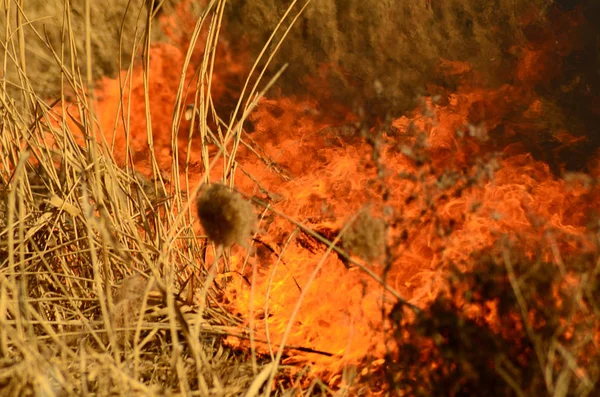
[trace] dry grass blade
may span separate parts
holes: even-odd
[[[78,4],[57,0],[34,9],[28,1],[8,0],[0,4],[3,57],[0,88],[0,327],[0,395],[161,395],[179,393],[186,395],[238,395],[264,384],[264,377],[256,379],[251,364],[223,345],[223,339],[234,332],[240,320],[212,302],[212,280],[204,263],[205,241],[196,235],[190,201],[178,184],[179,178],[172,178],[174,188],[170,196],[153,150],[153,123],[150,107],[151,43],[162,34],[156,24],[157,9],[146,7],[153,2],[113,0],[100,8],[90,0]],[[225,1],[212,0],[200,11],[180,80],[172,124],[173,174],[187,176],[187,169],[179,170],[177,133],[187,85],[186,74],[196,44],[207,25],[209,32],[197,87],[201,130],[204,135],[211,107],[211,79]],[[146,131],[154,178],[141,177],[131,165],[132,149],[129,140],[131,103],[124,99],[132,89],[132,78],[139,55],[143,55]],[[117,51],[120,58],[131,60],[120,79],[121,96],[114,130],[101,132],[100,116],[94,110],[96,78],[118,71],[122,64],[115,61]],[[207,292],[206,305],[186,307],[179,297],[189,275],[207,284],[193,287]],[[127,138],[125,167],[113,158],[114,140],[107,139],[121,122]],[[241,124],[233,118],[219,143],[231,162],[237,150],[226,148]],[[243,109],[246,116],[272,83],[273,79],[259,90],[254,86]],[[208,173],[216,158],[203,157]],[[261,361],[259,371],[270,374],[271,366]]]

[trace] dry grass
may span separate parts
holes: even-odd
[[[53,7],[20,0],[6,0],[0,9],[5,17],[1,26],[3,60],[0,93],[0,395],[62,396],[67,395],[196,395],[203,396],[260,395],[349,395],[349,390],[332,391],[316,378],[311,383],[288,379],[283,363],[284,347],[305,294],[300,294],[276,356],[264,358],[251,351],[236,351],[223,343],[225,337],[238,336],[240,320],[219,305],[216,279],[219,261],[228,259],[221,246],[214,249],[209,240],[223,246],[247,241],[254,222],[253,207],[228,188],[184,189],[180,180],[190,181],[188,173],[193,159],[206,170],[200,181],[206,186],[215,163],[224,164],[222,186],[232,187],[242,127],[247,116],[281,72],[273,53],[260,51],[228,120],[218,118],[210,89],[221,25],[225,14],[225,0],[206,1],[206,7],[197,6],[198,22],[190,37],[182,68],[194,70],[196,80],[173,82],[178,88],[171,121],[173,160],[170,170],[160,170],[153,149],[148,150],[152,175],[141,176],[127,160],[124,168],[116,163],[100,129],[93,98],[95,79],[125,68],[129,77],[136,63],[144,68],[145,117],[149,147],[153,137],[148,86],[151,42],[161,37],[154,13],[143,0],[113,0],[110,6],[86,0],[65,8],[66,2],[56,0]],[[379,76],[379,80],[348,86],[339,96],[377,102],[372,112],[409,106],[424,75],[432,71],[432,60],[445,45],[464,48],[468,60],[475,42],[487,46],[480,62],[501,53],[502,38],[485,36],[483,25],[498,14],[475,13],[473,2],[430,3],[440,15],[455,15],[456,10],[481,16],[477,20],[455,19],[445,24],[452,32],[467,24],[470,32],[445,39],[444,32],[421,31],[406,23],[418,40],[397,40],[397,60],[371,50],[383,47],[397,33],[386,24],[382,35],[343,31],[349,21],[367,29],[388,7],[350,1],[345,6],[333,0],[308,9],[303,47],[316,48],[317,55],[303,59],[313,67],[331,58],[357,70],[359,79]],[[408,307],[412,317],[428,319],[432,309],[422,310],[404,301],[371,267],[355,262],[337,243],[368,262],[389,256],[385,243],[387,221],[369,216],[366,211],[356,216],[331,241],[272,208],[272,214],[285,219],[382,284],[397,299],[399,311]],[[272,2],[262,2],[263,19],[254,20],[260,27],[263,48],[278,50],[288,33],[296,43],[302,33],[284,28],[280,21],[296,22],[303,4],[290,3],[290,9],[273,11]],[[203,150],[200,160],[178,153],[177,136],[183,115],[191,117],[189,137],[214,144],[215,151]],[[389,371],[372,383],[377,388],[387,376],[390,388],[406,380],[402,361],[390,356]],[[393,17],[424,12],[421,6],[406,4]],[[382,78],[401,78],[407,89],[381,92],[380,88],[400,86]],[[407,367],[429,369],[430,362],[418,361],[420,350]],[[303,57],[288,47],[280,56],[293,61]],[[204,50],[201,64],[190,65],[194,49]],[[592,296],[598,292],[597,271],[593,271],[594,289],[582,291]],[[326,255],[310,276],[307,286],[318,276]],[[359,43],[367,49],[355,55],[347,49]],[[198,233],[198,215],[204,216],[205,234]],[[130,109],[121,102],[124,123],[128,123]],[[298,78],[301,62],[292,66],[291,78]],[[414,55],[416,45],[423,53],[423,59],[401,57]],[[122,80],[123,93],[132,88],[127,77]],[[331,14],[341,10],[342,21],[331,21]],[[374,61],[361,64],[364,54],[374,56]],[[398,330],[405,325],[391,313]],[[219,229],[224,221],[232,223],[232,228]],[[440,182],[454,184],[452,174]],[[191,95],[195,98],[193,108],[185,100]],[[401,347],[405,341],[399,335],[395,341]],[[127,157],[135,151],[127,145]],[[24,3],[32,8],[18,11]],[[378,71],[367,65],[382,65]],[[252,20],[241,23],[252,28]],[[192,94],[185,90],[196,85]],[[334,58],[347,53],[349,58]]]
[[[155,166],[152,178],[142,177],[129,167],[123,169],[116,164],[98,126],[92,95],[95,78],[116,73],[124,64],[130,74],[135,60],[148,67],[148,49],[157,29],[154,16],[141,1],[116,0],[108,4],[88,1],[71,4],[57,0],[49,3],[7,1],[2,4],[2,64],[0,88],[0,390],[3,395],[61,396],[66,395],[199,395],[207,396],[256,395],[262,388],[267,375],[279,373],[276,366],[270,365],[263,371],[264,361],[252,362],[221,342],[239,322],[216,303],[212,283],[214,274],[202,285],[210,268],[204,261],[208,241],[194,230],[195,215],[189,206],[196,193],[185,194],[177,185],[170,191]],[[218,153],[201,158],[208,171],[226,151],[228,169],[234,168],[242,121],[263,94],[254,86],[246,90],[230,123],[221,125]],[[190,38],[194,44],[202,30],[208,31],[203,63],[198,67],[198,87],[209,86],[224,1],[213,1],[199,8],[198,23]],[[207,139],[207,120],[211,111],[210,91],[199,89],[195,100],[201,139]],[[180,82],[173,124],[175,130],[184,110],[184,81]],[[201,301],[188,306],[184,298],[194,301],[194,291],[182,291],[191,278],[201,281],[194,287],[204,291]],[[172,176],[181,174],[178,163],[173,163]],[[148,138],[152,137],[152,123],[148,123]],[[190,67],[188,52],[185,67]],[[52,104],[46,98],[57,98]]]
[[[384,254],[386,241],[385,234],[385,223],[383,219],[372,217],[366,208],[360,213],[344,235],[342,241],[344,248],[349,251],[367,261],[371,262]]]
[[[6,2],[6,5],[0,6],[3,16],[0,20],[0,31],[18,33],[7,43],[18,44],[17,37],[27,38],[27,42],[14,53],[15,58],[8,61],[3,72],[5,77],[16,85],[8,84],[8,90],[16,98],[21,87],[20,72],[24,72],[30,77],[29,82],[35,93],[43,98],[59,98],[63,89],[67,89],[70,100],[73,93],[68,85],[61,86],[59,77],[63,66],[70,70],[72,65],[82,68],[87,44],[86,37],[85,2],[72,2],[68,8],[63,0],[35,0],[21,2]],[[91,72],[94,79],[105,77],[115,77],[120,70],[126,69],[135,61],[140,59],[139,43],[144,33],[148,2],[144,0],[114,0],[110,2],[90,2],[90,13],[94,28],[89,37],[89,48],[94,66]],[[153,29],[151,33],[152,40],[164,40],[166,35],[159,29]],[[171,9],[176,0],[163,1],[162,9]],[[18,25],[23,26],[22,32],[15,29]],[[18,59],[18,65],[13,61]]]
[[[256,222],[256,216],[253,208],[249,201],[244,200],[240,194],[232,190],[221,184],[212,184],[205,187],[199,196],[197,202],[197,212],[201,223],[209,239],[218,246],[228,247],[235,243],[245,246],[247,245]]]

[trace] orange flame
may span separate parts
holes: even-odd
[[[528,89],[505,85],[494,90],[463,87],[442,102],[427,100],[422,109],[393,121],[391,129],[376,139],[378,149],[367,142],[352,122],[357,118],[349,114],[342,124],[322,113],[314,102],[294,98],[264,99],[250,117],[255,133],[244,137],[249,145],[261,149],[262,158],[242,146],[236,159],[245,172],[236,176],[237,189],[264,199],[267,190],[272,208],[333,239],[352,215],[367,205],[385,220],[395,220],[388,233],[392,262],[364,264],[409,302],[421,307],[445,287],[442,280],[449,264],[470,264],[470,253],[490,247],[500,235],[519,236],[533,253],[551,232],[584,237],[586,213],[594,204],[598,192],[579,181],[570,182],[554,175],[547,164],[537,160],[518,143],[520,131],[530,129],[534,134],[539,127],[535,120],[545,105]],[[233,280],[225,287],[224,304],[242,317],[265,353],[270,345],[276,350],[291,320],[291,333],[285,344],[325,352],[330,355],[291,350],[286,363],[311,362],[318,373],[330,375],[329,381],[336,382],[343,366],[358,364],[366,356],[384,357],[388,330],[386,316],[395,300],[379,283],[355,266],[347,266],[340,257],[284,219],[267,215],[261,221],[261,235],[249,264],[245,265],[244,252],[234,250],[231,266]],[[156,156],[160,169],[169,170],[173,159],[171,144],[171,116],[183,58],[182,48],[158,43],[151,48],[150,110]],[[142,68],[135,68],[131,77],[131,92],[125,92],[125,105],[132,108],[128,132],[136,168],[149,171]],[[116,111],[121,95],[118,81],[106,79],[97,94],[102,130],[116,132],[107,136],[119,161],[125,161],[126,133]],[[531,68],[539,62],[540,55],[532,51],[523,55],[521,81],[532,80]],[[492,144],[498,127],[502,127],[501,138],[506,140],[502,155],[492,156]],[[186,153],[188,125],[184,123],[177,132],[180,153]],[[191,189],[199,182],[203,169],[194,163],[190,170]],[[521,107],[518,127],[507,121],[507,114]],[[568,240],[560,243],[561,250],[583,249]],[[289,320],[303,290],[305,296],[295,317]],[[468,66],[456,64],[456,74],[471,70]],[[561,136],[566,145],[572,139],[566,130]],[[312,284],[307,284],[316,268],[320,267]],[[478,156],[485,160],[481,165],[472,160]]]

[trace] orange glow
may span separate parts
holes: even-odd
[[[455,220],[454,233],[442,239],[427,219],[418,220],[424,204],[419,198],[405,205],[410,195],[427,193],[422,190],[440,174],[427,175],[429,181],[416,183],[392,177],[400,173],[414,173],[419,170],[393,147],[406,138],[410,123],[421,126],[427,138],[427,150],[441,169],[457,167],[465,162],[456,133],[467,125],[467,111],[472,103],[491,94],[485,90],[454,94],[448,106],[433,106],[433,117],[417,113],[411,117],[398,119],[394,124],[399,131],[396,137],[385,136],[384,164],[389,172],[385,180],[391,191],[390,205],[402,209],[403,223],[396,225],[395,230],[409,230],[411,246],[395,260],[387,278],[392,287],[413,303],[421,306],[444,288],[440,278],[449,263],[469,263],[471,253],[491,246],[497,237],[504,234],[521,236],[533,252],[543,240],[546,230],[580,236],[584,234],[582,197],[590,191],[581,185],[568,183],[553,176],[546,164],[535,160],[527,153],[505,155],[498,163],[493,178],[484,184],[465,188],[459,197],[448,198],[436,211],[442,222]],[[376,174],[368,165],[372,148],[357,138],[350,146],[331,144],[323,127],[312,122],[299,105],[288,99],[277,103],[295,123],[286,126],[280,119],[268,119],[268,100],[255,111],[256,140],[265,139],[264,147],[274,161],[296,176],[288,183],[273,173],[264,173],[264,166],[251,158],[240,160],[246,169],[260,178],[262,184],[284,198],[274,208],[310,226],[314,230],[328,228],[339,229],[351,214],[367,204],[379,207],[383,205],[373,186]],[[299,361],[308,359],[318,362],[318,368],[335,373],[344,365],[354,363],[368,354],[382,356],[385,351],[385,333],[381,313],[382,304],[387,310],[391,297],[383,298],[382,288],[356,268],[347,269],[335,255],[330,255],[307,296],[298,315],[288,344],[333,353],[334,357],[301,354],[289,360]],[[299,244],[291,243],[283,253],[281,263],[274,267],[272,262],[257,260],[258,273],[254,293],[256,338],[278,343],[287,323],[290,311],[300,295],[296,282],[302,287],[326,250],[321,246],[314,254]],[[248,313],[251,290],[241,278],[228,287],[228,301],[235,312]],[[264,227],[267,240],[281,248],[292,229],[284,220],[276,220]],[[375,263],[372,267],[381,276],[384,270]],[[252,189],[252,184],[239,182],[246,189]],[[574,248],[565,243],[561,252]]]
[[[331,232],[332,240],[352,215],[368,205],[376,215],[396,219],[388,235],[393,260],[387,274],[382,263],[365,264],[404,298],[421,307],[445,288],[442,278],[451,263],[469,267],[471,253],[490,247],[500,235],[519,236],[531,253],[538,249],[550,231],[562,235],[585,236],[585,214],[596,192],[584,184],[555,177],[546,163],[537,160],[518,141],[523,129],[535,134],[540,128],[535,121],[545,106],[528,88],[505,85],[492,90],[465,86],[450,94],[442,104],[430,99],[412,114],[393,120],[392,128],[378,139],[383,175],[372,162],[373,150],[352,124],[356,117],[349,112],[343,123],[329,118],[313,101],[294,98],[264,99],[250,117],[255,131],[249,136],[273,163],[268,165],[243,146],[238,153],[237,162],[275,197],[270,206],[316,231]],[[328,352],[331,356],[290,350],[285,363],[312,363],[316,372],[336,383],[343,366],[359,363],[366,356],[382,357],[386,350],[387,325],[383,319],[395,301],[378,283],[356,267],[347,267],[334,252],[327,256],[312,285],[306,283],[325,254],[327,247],[300,231],[283,218],[266,216],[260,226],[260,240],[276,250],[277,256],[258,243],[248,265],[244,266],[244,252],[234,249],[230,268],[233,279],[225,288],[224,303],[234,314],[239,314],[258,341],[270,341],[274,348],[279,345],[302,289],[307,290],[286,345]],[[172,111],[186,48],[177,45],[157,44],[151,48],[150,79],[150,110],[155,153],[160,170],[169,173],[173,159],[171,144]],[[131,107],[128,135],[135,168],[149,174],[151,169],[146,131],[143,76],[141,67],[133,69],[130,94],[126,90],[124,104]],[[119,163],[125,163],[126,135],[118,108],[121,95],[118,81],[105,79],[96,94],[100,123]],[[518,80],[531,81],[543,54],[531,50],[523,54]],[[192,149],[188,191],[194,190],[204,171],[197,139]],[[244,173],[237,172],[236,187],[248,195],[266,198],[255,182]],[[189,124],[183,121],[177,132],[180,163],[186,158]],[[214,98],[225,95],[224,77],[219,72],[215,74]],[[469,73],[469,65],[446,63],[451,73]],[[237,74],[246,69],[223,52],[225,60],[236,66],[224,73]],[[515,108],[523,109],[518,116],[519,126],[507,122],[507,114]],[[503,152],[494,158],[490,141],[505,142]],[[558,243],[562,252],[583,249],[566,240]],[[574,140],[566,130],[559,135],[566,146]],[[472,160],[479,155],[488,161],[480,167]],[[426,156],[425,165],[418,165],[413,157]],[[253,290],[246,280],[252,280],[252,268],[256,271]],[[425,136],[418,154],[419,133]],[[268,352],[267,344],[259,344],[260,352]],[[388,199],[384,199],[382,187],[389,189]],[[187,82],[193,78],[191,70],[186,75]],[[452,233],[442,232],[451,225]],[[221,177],[216,170],[212,180]],[[404,243],[397,243],[404,232]]]

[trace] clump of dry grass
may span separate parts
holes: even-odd
[[[123,329],[123,331],[117,333],[117,339],[120,344],[131,343],[133,335],[132,329],[135,329],[147,296],[151,292],[159,293],[152,280],[148,280],[140,274],[136,274],[125,279],[117,287],[114,293],[113,299],[112,324],[117,329]]]
[[[246,246],[256,223],[256,217],[253,206],[238,193],[227,187],[221,184],[212,184],[204,188],[197,200],[197,210],[200,221],[209,239],[218,246],[227,247],[235,243]]]
[[[63,0],[35,0],[22,2],[22,12],[13,2],[3,2],[0,6],[0,13],[7,18],[0,18],[0,31],[4,32],[6,28],[20,26],[24,41],[22,54],[18,60],[21,64],[18,68],[13,60],[9,60],[5,77],[12,81],[19,81],[19,70],[23,70],[35,77],[30,83],[36,94],[43,98],[54,98],[61,95],[60,77],[63,70],[61,63],[68,71],[72,64],[81,64],[86,55],[86,41],[85,2],[71,2],[68,8]],[[90,57],[95,66],[92,70],[94,80],[105,76],[114,77],[121,69],[125,69],[141,55],[140,41],[144,36],[149,1],[144,0],[112,0],[108,2],[90,2],[90,17],[94,24],[102,29],[93,29],[90,39]],[[152,40],[166,40],[164,33],[159,29],[152,29]],[[170,8],[177,0],[162,2],[164,8]],[[13,93],[18,93],[18,87],[9,87]]]
[[[368,212],[363,209],[342,236],[342,244],[345,249],[367,261],[371,262],[382,256],[385,251],[385,221],[380,218],[374,217]]]

